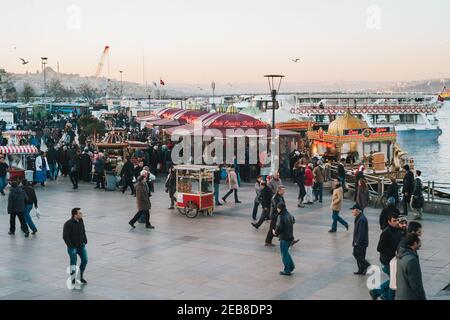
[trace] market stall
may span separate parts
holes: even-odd
[[[35,133],[29,130],[12,130],[10,131],[6,131],[2,132],[2,136],[7,139],[8,139],[8,145],[14,146],[15,145],[26,145],[29,138],[31,136]]]

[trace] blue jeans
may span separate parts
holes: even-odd
[[[256,220],[257,218],[258,206],[259,208],[260,203],[258,202],[254,202],[254,205],[252,215],[253,220]]]
[[[214,190],[215,204],[218,204],[219,202],[219,184],[214,184]]]
[[[7,183],[6,178],[6,176],[2,176],[4,177],[0,177],[0,192],[3,192],[5,187],[6,187]]]
[[[85,246],[81,247],[83,248],[68,248],[67,251],[69,255],[70,259],[71,272],[76,270],[77,260],[77,255],[79,255],[81,259],[80,268],[81,273],[83,273],[86,268],[88,261],[87,251]]]
[[[32,204],[30,205],[26,205],[25,208],[24,217],[26,222],[28,226],[33,232],[37,232],[37,228],[36,227],[32,220],[30,213],[32,209],[33,205]]]
[[[339,211],[333,209],[332,216],[333,221],[331,229],[333,231],[337,231],[337,224],[338,222],[342,224],[343,226],[347,228],[348,227],[348,223],[342,218],[339,215]]]
[[[49,164],[50,174],[50,179],[52,180],[56,180],[58,173],[57,165],[55,164]]]
[[[385,300],[392,300],[394,296],[395,292],[389,288],[390,283],[389,279],[382,283],[379,289],[375,289],[374,291],[376,296],[381,296]],[[388,265],[382,264],[382,269],[384,273],[390,277],[390,266]]]
[[[290,273],[294,270],[295,266],[295,265],[291,256],[289,252],[289,249],[291,245],[292,241],[280,240],[280,252],[281,250],[282,261],[284,265],[284,272],[289,274]]]
[[[319,200],[321,203],[323,199],[323,183],[317,183],[317,184],[314,189],[315,200]]]

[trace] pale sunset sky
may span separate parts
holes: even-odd
[[[446,0],[323,0],[319,1],[287,0],[229,0],[225,1],[205,0],[108,0],[15,0],[1,3],[1,18],[0,67],[14,73],[35,72],[40,68],[40,56],[49,56],[49,66],[55,69],[58,61],[61,72],[94,75],[104,45],[110,45],[110,78],[120,79],[119,70],[124,70],[124,80],[143,83],[143,56],[145,56],[145,77],[148,82],[159,80],[160,75],[168,83],[209,83],[212,79],[217,82],[256,83],[265,80],[261,77],[267,73],[281,73],[287,76],[286,81],[295,82],[350,81],[400,81],[450,77],[450,1]],[[19,58],[30,60],[28,65],[22,66]],[[292,63],[292,58],[301,58],[300,63]],[[101,75],[107,76],[107,65]]]

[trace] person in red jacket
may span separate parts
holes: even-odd
[[[313,204],[313,198],[312,191],[313,181],[312,164],[310,163],[306,166],[305,175],[305,181],[304,183],[306,192],[305,201],[304,203],[307,204]]]

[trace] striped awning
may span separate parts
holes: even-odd
[[[0,153],[3,154],[33,154],[38,153],[38,149],[35,146],[31,145],[26,145],[24,146],[0,146]]]
[[[5,136],[23,136],[32,135],[33,133],[32,131],[20,130],[13,130],[9,131],[5,131],[2,133],[4,137]]]

